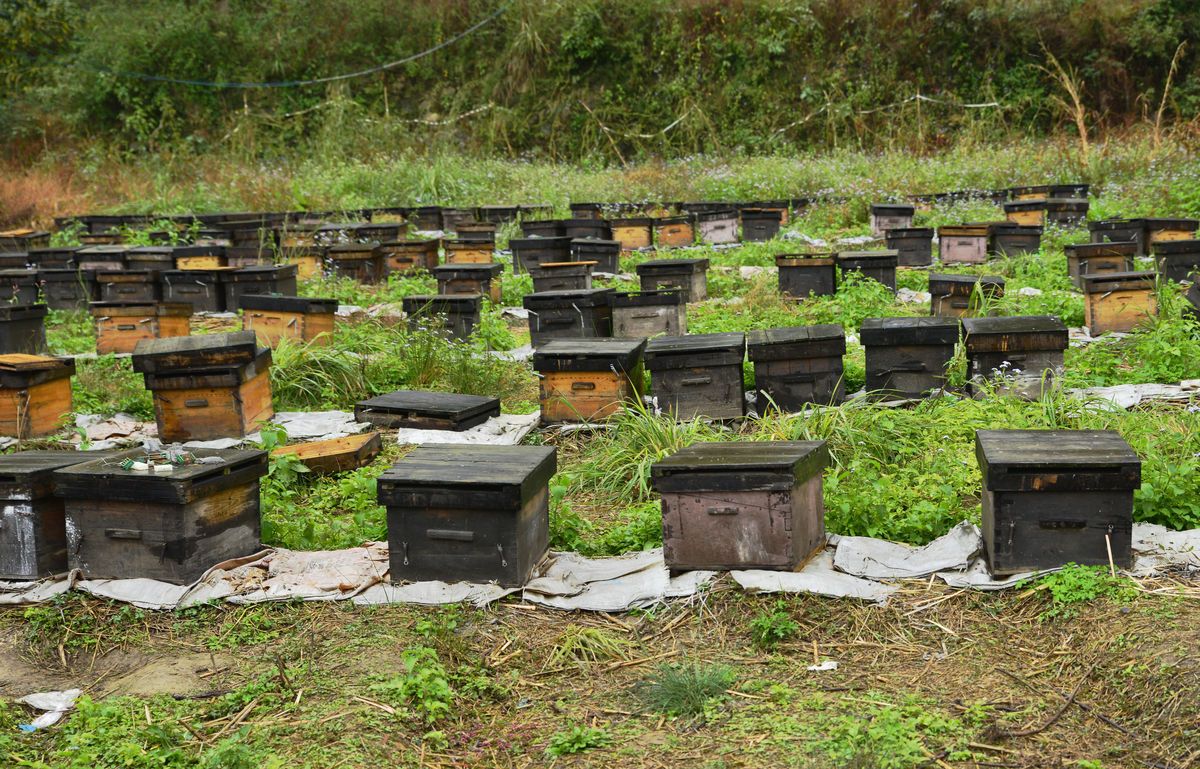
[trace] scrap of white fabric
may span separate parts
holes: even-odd
[[[899,587],[874,581],[835,571],[832,551],[826,550],[815,555],[800,572],[790,572],[759,570],[734,570],[729,574],[739,586],[751,593],[810,593],[838,598],[853,598],[883,605]]]
[[[401,445],[410,444],[418,445],[430,443],[509,445],[516,445],[536,426],[540,419],[540,411],[522,415],[503,414],[491,418],[481,424],[464,431],[433,430],[410,428],[397,429],[395,436],[396,442]]]
[[[982,547],[982,535],[978,527],[965,521],[955,526],[950,532],[923,546],[918,547],[867,537],[841,536],[835,549],[834,565],[839,571],[868,579],[897,579],[925,577],[935,572],[947,570],[965,570]]]

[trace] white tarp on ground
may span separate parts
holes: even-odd
[[[395,431],[396,441],[400,444],[421,444],[432,443],[516,445],[536,426],[540,418],[540,411],[522,415],[504,414],[494,417],[479,425],[464,431],[454,431],[402,428]]]
[[[694,595],[718,575],[702,570],[671,577],[660,548],[611,558],[587,558],[574,553],[552,552],[522,591],[489,584],[429,582],[393,585],[388,582],[388,549],[386,543],[368,543],[360,547],[318,552],[270,550],[215,566],[194,585],[180,586],[144,579],[112,580],[81,580],[74,574],[42,582],[0,583],[0,604],[38,603],[72,589],[150,609],[171,609],[217,600],[240,604],[290,600],[350,600],[359,605],[409,603],[433,605],[467,601],[481,606],[518,591],[526,602],[559,609],[616,612]],[[863,537],[831,537],[831,544],[797,572],[738,570],[729,575],[744,590],[757,593],[810,593],[882,603],[900,587],[895,580],[935,575],[952,587],[992,590],[1010,587],[1034,575],[1028,574],[992,579],[981,556],[982,538],[977,527],[964,521],[942,537],[920,548]],[[1200,569],[1200,529],[1178,532],[1153,524],[1134,524],[1133,543],[1136,559],[1131,574],[1145,577],[1168,568]]]

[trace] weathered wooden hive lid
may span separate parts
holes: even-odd
[[[1087,274],[1082,276],[1082,289],[1084,293],[1106,293],[1112,291],[1153,289],[1158,273],[1154,271],[1122,271],[1099,274]]]
[[[893,263],[898,259],[899,251],[895,249],[877,249],[866,251],[846,251],[836,252],[835,257],[840,263],[855,262],[879,262],[883,267],[889,263]]]
[[[646,261],[636,266],[636,274],[671,273],[686,273],[690,274],[700,271],[706,271],[709,267],[709,258],[665,258]]]
[[[22,321],[27,320],[34,320],[46,317],[48,313],[48,306],[44,304],[27,304],[23,305],[11,304],[0,304],[0,322]]]
[[[1053,197],[1046,200],[1046,209],[1052,211],[1067,211],[1086,212],[1089,207],[1089,202],[1086,198],[1064,197]]]
[[[32,500],[50,496],[53,492],[53,471],[98,459],[126,453],[113,451],[33,450],[0,455],[0,499],[11,500]]]
[[[537,348],[533,357],[533,369],[539,372],[577,371],[592,372],[614,370],[618,373],[627,373],[636,369],[642,358],[646,344],[646,339],[631,339],[601,338],[597,339],[556,339],[545,343]]]
[[[995,236],[1031,236],[1035,235],[1040,236],[1043,232],[1043,228],[1036,225],[1024,225],[1013,222],[991,222],[985,223],[989,234]]]
[[[498,412],[500,407],[500,398],[454,393],[427,391],[398,390],[358,402],[355,406],[356,418],[370,420],[371,414],[391,414],[410,415],[457,422],[466,421],[485,413]]]
[[[486,248],[492,245],[492,241],[487,241],[475,239],[451,238],[444,238],[440,241],[443,247],[450,250],[477,250],[482,248]]]
[[[368,258],[379,252],[379,243],[373,241],[366,243],[341,243],[333,245],[327,247],[327,251],[333,258]]]
[[[429,272],[436,278],[445,280],[458,278],[483,280],[492,278],[501,273],[504,266],[502,263],[488,263],[484,264],[454,264],[433,266]]]
[[[175,269],[165,270],[161,272],[163,283],[168,284],[194,282],[209,283],[218,283],[222,277],[228,275],[237,268],[225,266],[223,267],[208,267],[192,269]],[[101,272],[97,274],[102,277],[107,273]]]
[[[557,290],[531,293],[523,296],[523,306],[527,309],[568,308],[575,307],[579,308],[608,306],[613,289],[609,288],[594,288],[588,289]]]
[[[516,512],[527,501],[544,488],[557,469],[555,448],[546,446],[496,446],[461,444],[425,444],[418,447],[382,474],[377,481],[378,499],[382,504],[404,506],[434,506],[438,508],[480,508]]]
[[[818,475],[830,460],[826,441],[736,441],[692,444],[651,465],[651,482],[658,492],[682,492],[712,490],[746,491],[791,489],[796,483]]]
[[[748,219],[775,220],[773,221],[782,222],[783,211],[775,208],[741,208],[740,213],[743,220]]]
[[[608,220],[610,225],[614,227],[650,227],[657,221],[647,216],[632,216],[630,217],[614,218]]]
[[[1176,230],[1195,230],[1200,228],[1200,220],[1187,218],[1155,218],[1144,218],[1140,220],[1148,229],[1155,230],[1169,229]]]
[[[169,373],[180,371],[235,368],[253,362],[259,351],[256,334],[252,329],[235,332],[140,340],[135,347],[132,358],[133,371],[144,373]]]
[[[31,260],[36,261],[47,259],[69,258],[73,256],[84,247],[78,246],[60,246],[58,247],[46,247],[30,249],[27,252]]]
[[[654,217],[651,221],[654,227],[663,227],[671,225],[686,224],[692,221],[691,215],[687,214],[681,214],[679,215]]]
[[[1147,220],[1134,218],[1135,219],[1115,219],[1093,220],[1087,222],[1087,226],[1090,231],[1121,230],[1130,229],[1140,229],[1144,227]]]
[[[509,240],[509,246],[512,251],[525,250],[556,249],[564,250],[568,249],[574,241],[570,236],[564,236],[514,238]]]
[[[1053,193],[1054,189],[1054,185],[1046,184],[1041,185],[1030,185],[1016,186],[1009,188],[1010,194],[1014,196],[1019,195],[1039,195],[1045,197],[1050,197]]]
[[[910,204],[888,203],[882,204],[872,204],[870,210],[873,215],[882,216],[912,216],[915,212],[915,207]]]
[[[175,252],[175,247],[167,245],[151,245],[149,246],[140,246],[132,248],[127,252],[128,258],[143,261],[169,261],[173,259]]]
[[[1005,212],[1016,211],[1045,210],[1047,207],[1048,199],[1044,198],[1032,198],[1003,202],[1002,207]]]
[[[402,298],[402,308],[407,315],[427,309],[434,312],[441,312],[446,311],[462,313],[478,313],[482,305],[482,294],[438,294],[436,295],[414,295]]]
[[[1104,256],[1135,256],[1138,250],[1136,241],[1083,243],[1063,245],[1067,257],[1090,258]]]
[[[385,241],[379,244],[381,249],[386,251],[413,250],[423,251],[436,248],[439,241],[437,238],[416,238],[406,237]]]
[[[1056,316],[1043,315],[1036,316],[978,317],[961,319],[968,352],[994,352],[1040,350],[1065,350],[1069,341],[1069,332],[1064,323]]]
[[[900,317],[896,318],[869,318],[864,320],[860,328],[860,341],[864,346],[881,345],[952,345],[957,342],[959,335],[959,322],[955,319],[949,319],[937,317]]]
[[[676,288],[669,289],[623,292],[614,292],[609,299],[612,307],[676,306],[685,304],[682,291]]]
[[[1126,441],[1116,431],[1096,430],[976,430],[976,453],[983,478],[983,488],[993,491],[1104,491],[1137,489],[1140,485],[1141,460]]]
[[[587,218],[572,218],[564,220],[564,225],[569,228],[606,229],[610,227],[609,222],[603,219],[586,217]]]
[[[944,225],[937,228],[939,238],[943,239],[949,237],[985,237],[988,233],[988,224],[984,223],[970,224],[972,223],[966,223],[955,225]]]
[[[749,331],[746,336],[748,357],[752,361],[787,360],[797,358],[840,356],[845,353],[846,345],[844,328],[838,324],[821,324],[815,325]]]
[[[1184,254],[1188,255],[1200,253],[1200,240],[1190,239],[1184,240],[1162,241],[1152,244],[1152,252],[1156,255],[1173,255]]]
[[[692,214],[697,222],[705,222],[727,220],[736,220],[739,211],[733,207],[722,207],[728,204],[711,204],[717,207],[693,211]],[[698,205],[709,205],[707,204],[695,204]]]
[[[159,271],[155,271],[143,269],[126,269],[118,270],[100,270],[95,274],[100,282],[121,283],[152,283],[157,281]],[[0,271],[1,276],[7,271]]]
[[[37,269],[0,269],[0,281],[16,283],[36,282],[37,273]]]
[[[250,265],[239,267],[223,273],[222,278],[227,282],[250,282],[266,280],[285,280],[296,276],[298,269],[296,264],[268,264],[264,265]]]
[[[719,333],[656,337],[649,341],[645,350],[645,362],[648,367],[661,369],[711,365],[740,365],[745,357],[745,334],[740,332]]]
[[[195,448],[187,450],[199,461],[192,464],[175,466],[171,473],[157,473],[152,470],[123,469],[117,457],[102,458],[74,465],[55,471],[53,475],[55,494],[61,497],[168,504],[186,504],[222,491],[256,481],[268,472],[268,455],[267,451],[238,449],[220,450]]]
[[[543,220],[524,220],[521,224],[521,230],[525,238],[543,236],[547,233],[552,237],[561,237],[565,230],[565,220],[555,219],[547,219]]]
[[[930,272],[928,277],[931,290],[936,286],[942,286],[948,288],[955,286],[972,286],[977,283],[983,286],[1004,287],[1005,281],[1004,277],[970,274],[957,274],[935,273]]]
[[[775,255],[776,266],[789,267],[820,267],[831,266],[835,265],[836,254],[832,252],[809,252],[805,253],[788,253]]]
[[[335,314],[340,303],[336,299],[303,297],[277,294],[244,294],[237,298],[239,307],[244,310],[263,310],[294,313],[313,314]]]
[[[885,232],[885,237],[888,241],[908,238],[926,238],[930,239],[934,236],[935,232],[934,228],[922,227],[916,227],[912,228],[896,228],[890,229]]]
[[[109,302],[89,302],[89,311],[94,317],[155,316],[190,316],[194,313],[193,306],[189,303],[180,303],[141,301],[111,301]]]
[[[95,273],[90,270],[83,270],[73,267],[40,267],[37,271],[40,280],[46,282],[87,282],[95,280]]]
[[[0,355],[0,389],[24,389],[40,383],[70,377],[75,374],[76,366],[73,358],[66,357],[62,358],[47,356],[16,353]]]
[[[571,249],[575,251],[590,251],[602,253],[609,253],[615,251],[619,252],[621,246],[620,241],[604,239],[567,238]]]

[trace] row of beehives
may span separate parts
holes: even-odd
[[[539,375],[542,420],[546,422],[581,422],[604,418],[644,396],[645,370],[649,371],[650,391],[658,407],[682,420],[698,417],[721,419],[741,418],[746,412],[744,361],[753,363],[757,410],[801,411],[807,404],[836,405],[844,401],[843,357],[846,351],[845,331],[841,325],[829,324],[761,330],[634,339],[558,339],[537,347],[532,364]],[[961,326],[972,390],[991,380],[1017,393],[1037,397],[1061,375],[1069,330],[1054,316],[963,318]],[[875,318],[864,320],[858,334],[866,357],[866,390],[874,397],[921,398],[945,388],[948,369],[960,339],[960,320],[947,318]]]
[[[244,450],[141,452],[84,457],[74,452],[27,452],[0,457],[0,497],[4,497],[0,534],[0,578],[29,580],[77,568],[84,578],[148,578],[187,585],[215,564],[256,552],[260,537],[260,478],[268,472],[266,452]],[[386,507],[392,581],[494,581],[505,586],[523,586],[548,550],[549,481],[556,471],[556,448],[535,446],[495,447],[453,444],[419,446],[377,479],[377,498]],[[989,568],[998,576],[1077,563],[1130,566],[1133,492],[1140,484],[1140,460],[1115,431],[976,431],[976,451],[982,474],[982,526]],[[661,497],[665,562],[673,572],[702,569],[797,569],[825,543],[822,473],[830,458],[822,442],[698,443],[654,463],[650,481]]]

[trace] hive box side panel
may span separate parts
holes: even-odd
[[[0,579],[33,580],[64,572],[67,568],[67,554],[63,500],[49,497],[35,500],[5,500],[0,503]]]
[[[657,370],[651,371],[651,388],[660,408],[673,413],[677,419],[687,420],[699,416],[721,419],[743,417],[745,412],[744,387],[742,373],[742,364],[734,366],[718,366]]]
[[[0,435],[21,438],[39,437],[55,433],[62,427],[65,417],[71,412],[72,402],[71,378],[63,378],[35,385],[25,389],[0,389]]]
[[[578,422],[605,418],[619,411],[626,402],[639,396],[634,384],[642,380],[642,369],[640,365],[628,375],[610,372],[549,372],[540,376],[540,395],[542,419],[547,422]]]
[[[1070,563],[1085,565],[1108,565],[1108,545],[1111,544],[1114,565],[1125,568],[1132,565],[1131,539],[1133,491],[1085,492],[995,492],[984,489],[982,505],[985,549],[991,573],[1001,575],[1058,567]]]
[[[1093,336],[1108,332],[1129,332],[1157,313],[1157,298],[1152,288],[1141,290],[1124,290],[1101,294],[1085,294],[1085,324]]]
[[[782,570],[792,569],[797,562],[793,538],[793,504],[791,491],[724,491],[720,492],[662,493],[664,552],[665,564],[673,571],[708,569],[714,570],[760,568]]]
[[[153,398],[160,437],[165,441],[208,440],[225,437],[241,437],[254,430],[261,422],[269,420],[273,415],[268,368],[235,388],[198,388],[154,391]]]

